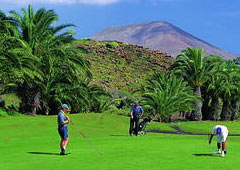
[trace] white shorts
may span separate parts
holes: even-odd
[[[228,134],[229,133],[224,133],[221,135],[217,135],[217,143],[226,142],[226,141]]]

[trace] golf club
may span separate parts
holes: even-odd
[[[93,149],[100,155],[104,154],[99,150],[99,148],[95,146],[85,134],[79,130],[75,130],[75,126],[73,122],[72,122],[70,118],[70,123],[72,126],[74,131],[78,133],[79,135],[83,137],[84,141],[90,146],[93,148],[91,149]]]

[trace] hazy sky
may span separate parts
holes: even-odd
[[[54,9],[59,16],[59,20],[58,24],[71,23],[75,24],[79,27],[75,28],[77,34],[77,38],[89,37],[95,33],[109,26],[114,26],[118,25],[131,24],[142,22],[157,21],[166,21],[171,23],[191,34],[215,46],[236,54],[240,54],[240,0],[11,0],[11,2],[3,0],[0,0],[0,9],[7,13],[11,10],[15,10],[19,11],[22,7],[26,9],[28,4],[32,4],[36,10],[37,9],[42,7],[48,9]]]

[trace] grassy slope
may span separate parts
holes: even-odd
[[[207,136],[201,136],[177,135],[155,134],[148,134],[144,136],[136,137],[130,137],[126,136],[128,129],[128,118],[122,116],[95,114],[83,114],[81,115],[71,115],[72,119],[75,123],[74,127],[70,126],[69,130],[71,142],[67,149],[73,153],[65,157],[54,155],[59,151],[58,147],[59,139],[56,129],[56,116],[47,117],[39,116],[35,117],[27,116],[12,117],[0,118],[0,127],[2,131],[0,134],[1,139],[0,144],[1,148],[0,167],[1,170],[12,170],[16,169],[25,170],[35,169],[42,170],[49,169],[53,170],[58,169],[69,169],[73,170],[77,169],[96,170],[105,169],[103,170],[118,169],[149,169],[199,169],[201,168],[205,170],[212,169],[238,169],[240,158],[239,147],[240,137],[229,137],[227,144],[229,154],[224,158],[213,156],[196,156],[193,154],[205,154],[210,153],[215,150],[215,143],[209,147],[207,143]],[[202,126],[204,131],[210,130],[202,123],[186,123],[185,125],[189,124],[189,127],[198,127]],[[78,135],[79,130],[87,135],[87,140]],[[92,144],[100,150],[103,154],[99,155]],[[228,126],[237,127],[237,122]],[[167,125],[159,125],[167,128]],[[157,125],[151,125],[156,127]],[[35,152],[35,154],[29,152]]]
[[[114,90],[118,89],[128,91],[135,89],[140,86],[147,77],[155,72],[161,71],[165,71],[170,65],[173,61],[173,59],[160,51],[155,51],[137,46],[124,43],[104,41],[100,42],[92,40],[86,39],[75,41],[80,50],[80,55],[81,55],[89,60],[91,64],[91,70],[93,74],[93,83],[98,84],[104,87],[109,90]]]

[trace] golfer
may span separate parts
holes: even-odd
[[[62,104],[61,107],[61,109],[59,113],[58,114],[58,131],[61,138],[60,144],[60,148],[61,150],[60,155],[68,155],[65,152],[69,139],[68,136],[68,129],[67,125],[70,121],[69,117],[66,115],[67,111],[69,108],[67,104]]]
[[[217,138],[217,145],[218,151],[216,152],[222,155],[220,156],[224,157],[226,154],[226,141],[228,134],[228,130],[226,126],[220,125],[215,125],[213,129],[209,140],[209,144],[211,144],[212,139],[215,134],[216,134]],[[222,146],[222,153],[221,150],[221,144]]]
[[[132,136],[134,130],[134,134],[137,136],[138,135],[138,131],[139,121],[140,116],[142,116],[144,112],[142,108],[139,104],[138,102],[135,102],[130,111],[130,121],[129,136]]]

